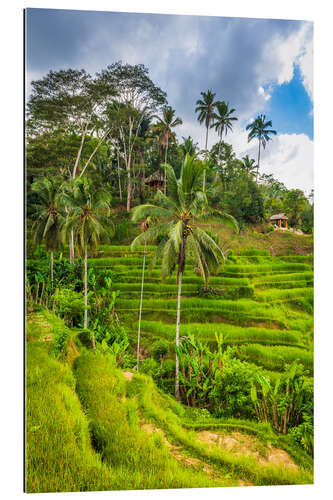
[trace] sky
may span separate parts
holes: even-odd
[[[51,70],[72,68],[85,69],[92,74],[119,60],[132,64],[141,63],[148,67],[150,78],[167,93],[168,102],[176,111],[176,115],[183,119],[183,124],[175,129],[179,139],[190,136],[204,149],[205,127],[199,124],[195,110],[195,104],[202,91],[212,90],[216,95],[216,99],[223,100],[233,107],[238,120],[224,140],[232,145],[236,154],[240,158],[246,155],[257,159],[258,142],[254,140],[249,144],[245,127],[261,112],[270,120],[277,133],[261,153],[260,169],[262,173],[272,174],[288,187],[301,189],[308,195],[313,187],[313,23],[306,21],[168,15],[40,9],[27,9],[26,24],[26,62],[28,95],[31,81],[41,78]],[[212,146],[219,139],[212,128],[209,132],[208,147]]]

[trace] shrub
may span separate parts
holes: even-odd
[[[169,343],[163,340],[158,340],[153,343],[152,348],[152,353],[155,360],[160,362],[161,368],[163,360],[168,353],[169,351]]]

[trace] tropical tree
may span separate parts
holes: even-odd
[[[238,120],[238,118],[230,116],[235,112],[235,108],[229,109],[229,104],[222,101],[218,101],[215,106],[217,112],[214,112],[213,117],[214,121],[211,126],[211,128],[215,128],[220,138],[220,143],[222,142],[223,134],[227,135],[228,130],[232,131],[232,122]]]
[[[214,110],[216,103],[214,100],[216,94],[209,90],[206,92],[201,92],[202,99],[197,100],[196,105],[195,112],[199,113],[198,118],[199,124],[205,123],[206,129],[205,149],[207,152],[208,138],[208,132],[214,118]],[[204,170],[203,179],[203,191],[205,191],[205,187],[206,179],[205,172]]]
[[[242,163],[245,170],[249,175],[253,175],[254,171],[255,170],[257,166],[254,159],[250,159],[248,155],[246,155],[246,156],[242,158]]]
[[[135,65],[123,64],[119,61],[108,66],[96,75],[101,83],[111,85],[115,89],[116,95],[111,106],[109,106],[107,113],[109,126],[112,126],[119,140],[119,144],[125,164],[127,175],[127,210],[130,210],[132,191],[131,173],[133,161],[133,150],[142,126],[142,122],[155,113],[166,104],[166,93],[156,86],[149,77],[147,68],[141,64]]]
[[[186,137],[188,138],[182,137],[183,141],[183,144],[180,145],[180,149],[182,150],[184,157],[185,157],[187,153],[191,156],[195,155],[197,151],[198,145],[198,143],[194,143],[194,142],[191,136]]]
[[[164,161],[166,165],[167,162],[167,157],[168,151],[169,141],[172,135],[172,129],[179,125],[183,123],[180,117],[175,117],[175,110],[170,106],[165,106],[162,110],[162,118],[155,116],[155,117],[159,121],[152,127],[159,132],[159,142],[160,146],[164,147],[165,151],[165,156]],[[164,170],[164,193],[166,193],[166,170]]]
[[[50,271],[51,285],[53,288],[54,275],[53,271],[54,259],[54,251],[60,248],[62,243],[60,233],[64,218],[62,211],[57,200],[59,187],[59,179],[55,178],[48,178],[44,177],[38,179],[32,184],[31,189],[37,196],[37,202],[34,206],[32,216],[35,220],[32,227],[34,234],[34,241],[40,243],[45,242],[46,251],[50,251]]]
[[[140,244],[159,241],[151,266],[155,263],[158,258],[162,257],[162,279],[169,275],[177,268],[178,293],[176,329],[176,347],[179,347],[179,333],[182,277],[187,256],[191,256],[196,260],[203,278],[207,280],[211,268],[221,262],[224,258],[223,252],[214,239],[198,225],[208,219],[226,223],[238,231],[238,224],[232,216],[209,209],[206,196],[202,189],[202,181],[204,173],[204,168],[202,162],[187,154],[183,163],[180,177],[177,181],[173,168],[166,164],[166,171],[168,182],[168,197],[158,190],[153,204],[146,204],[135,207],[132,216],[132,221],[138,221],[149,216],[154,217],[155,223],[145,232],[136,237],[132,243],[132,249],[136,248]],[[179,400],[179,361],[177,351],[176,354],[175,395]]]
[[[63,186],[62,199],[69,209],[67,219],[63,227],[62,232],[64,239],[73,232],[74,236],[74,240],[80,252],[84,257],[84,296],[85,300],[84,317],[84,328],[86,329],[88,325],[88,284],[87,267],[88,247],[96,249],[101,238],[106,240],[110,239],[114,231],[114,227],[109,215],[109,210],[110,194],[102,189],[94,191],[91,181],[85,177],[72,180],[69,187]],[[95,352],[95,339],[93,333],[92,338],[92,345]]]
[[[258,139],[259,147],[258,152],[257,175],[257,181],[258,179],[259,170],[260,162],[260,154],[261,144],[265,150],[266,145],[271,139],[270,135],[276,135],[277,133],[275,130],[271,129],[272,125],[272,120],[266,121],[266,115],[259,115],[254,121],[247,125],[246,130],[249,130],[248,138],[248,142],[255,138]]]

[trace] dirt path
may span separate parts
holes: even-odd
[[[175,445],[166,438],[164,431],[153,423],[148,423],[142,418],[140,422],[142,430],[151,435],[155,434],[160,435],[163,443],[168,449],[169,453],[182,465],[186,467],[191,467],[206,474],[213,482],[217,482],[221,480],[228,482],[227,478],[221,477],[221,473],[218,469],[207,463],[195,457],[189,456],[184,448],[178,445]],[[238,486],[251,486],[252,483],[241,480],[237,480],[236,482]],[[235,485],[235,480],[230,480],[230,486]]]
[[[276,448],[269,444],[267,446],[256,437],[240,433],[241,432],[231,432],[230,434],[226,434],[206,430],[198,432],[198,440],[208,445],[209,447],[216,446],[223,448],[239,456],[239,455],[252,456],[260,464],[264,466],[269,464],[280,465],[291,468],[298,469],[298,467],[290,457],[284,450]]]

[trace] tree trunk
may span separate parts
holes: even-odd
[[[206,179],[206,171],[204,168],[203,177],[203,190],[205,193]],[[208,138],[208,125],[206,128],[206,134],[205,149],[207,152]]]
[[[126,163],[127,176],[128,180],[127,185],[127,211],[130,211],[131,193],[131,184],[130,165],[130,157]]]
[[[258,157],[257,173],[257,175],[256,182],[258,183],[259,168],[260,160],[260,152],[261,142],[259,137],[259,142]]]
[[[84,329],[87,329],[87,287],[88,289],[87,282],[87,245],[85,246],[84,255],[84,301],[85,305],[84,310]]]
[[[120,171],[119,153],[119,152],[118,148],[117,151],[117,165],[118,177],[119,187],[120,201],[122,201],[122,190],[121,186]]]
[[[76,159],[75,164],[73,168],[72,176],[73,180],[76,176],[76,173],[81,155],[85,139],[86,133],[86,131],[82,133],[81,142]]]
[[[181,295],[182,275],[182,271],[180,271],[178,275],[178,294],[177,311],[176,332],[176,345],[178,348],[179,342],[179,337],[180,315],[180,307]],[[177,400],[180,400],[179,385],[179,361],[177,351],[176,354],[176,365],[175,386],[175,395]]]
[[[166,172],[166,167],[164,167],[164,193],[166,196],[166,187],[167,183]],[[167,139],[165,154],[165,165],[167,162],[168,145],[168,136]]]
[[[53,270],[54,262],[53,262],[54,260],[53,249],[50,253],[50,268],[51,284],[51,288],[53,289],[54,274]]]
[[[139,317],[138,330],[137,351],[137,371],[139,371],[139,360],[140,340],[141,324],[142,304],[143,298],[144,278],[145,269],[146,249],[146,244],[145,242],[144,249],[144,255],[143,259],[142,276],[141,287],[140,302]]]
[[[73,264],[74,262],[74,232],[72,229],[69,243],[70,257],[70,263]]]

